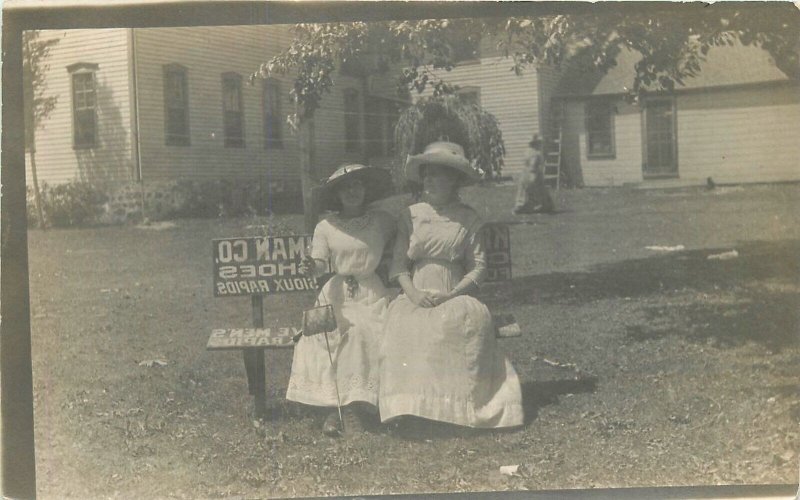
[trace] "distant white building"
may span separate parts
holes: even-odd
[[[528,69],[521,77],[510,71],[511,61],[497,53],[491,40],[484,40],[476,51],[443,76],[450,82],[459,85],[462,93],[477,101],[498,119],[506,146],[504,174],[516,175],[520,171],[528,141],[534,133],[553,140],[561,130],[560,167],[577,185],[610,186],[627,184],[672,185],[703,183],[709,177],[721,183],[800,181],[800,82],[790,79],[775,66],[767,52],[755,47],[729,46],[712,48],[698,76],[688,79],[672,93],[649,92],[640,104],[628,104],[624,98],[633,81],[636,53],[622,52],[616,65],[605,76],[566,64],[562,71],[546,66]],[[552,160],[558,161],[559,153],[553,153]]]
[[[299,184],[297,142],[287,124],[287,115],[295,111],[289,93],[294,83],[291,75],[249,82],[249,75],[292,42],[288,26],[240,26],[232,27],[210,27],[42,31],[41,38],[59,38],[48,59],[47,94],[59,97],[55,108],[37,132],[37,171],[39,180],[54,184],[77,180],[114,183],[139,182],[151,183],[210,179],[265,180],[279,187]],[[331,94],[326,95],[315,118],[312,164],[321,178],[345,161],[367,162],[370,156],[386,156],[392,149],[394,124],[398,115],[398,100],[368,89],[366,78],[340,74]]]
[[[644,184],[654,186],[703,184],[709,176],[717,183],[800,181],[800,82],[790,79],[774,65],[767,52],[759,48],[736,45],[711,48],[698,76],[686,79],[684,87],[677,84],[674,92],[648,92],[639,104],[627,104],[624,96],[633,79],[633,66],[641,57],[632,51],[620,54],[617,65],[604,75],[566,71],[556,95],[563,106],[562,141],[562,167],[581,174],[585,186],[611,186],[627,184]]]
[[[291,75],[250,83],[248,76],[292,41],[288,26],[207,27],[46,31],[41,36],[61,38],[48,60],[47,94],[59,96],[56,107],[37,132],[37,168],[39,179],[51,184],[76,180],[153,185],[181,180],[231,179],[264,182],[283,190],[299,184],[299,151],[285,117],[294,110],[289,94],[294,82]],[[479,103],[498,119],[506,147],[504,175],[518,175],[532,134],[553,137],[553,124],[562,131],[560,164],[580,185],[599,186],[648,183],[697,184],[711,176],[716,182],[762,182],[800,180],[800,83],[786,77],[761,49],[740,46],[713,48],[699,75],[671,93],[650,92],[638,105],[628,104],[623,97],[632,80],[636,54],[621,53],[617,66],[604,75],[547,67],[531,68],[520,77],[510,71],[511,61],[499,54],[490,39],[461,51],[458,64],[442,77],[460,87],[460,94]],[[364,76],[339,74],[331,94],[325,96],[315,119],[312,163],[321,178],[346,160],[387,165],[393,152],[393,132],[399,112],[407,103],[395,96],[396,82],[391,74]]]

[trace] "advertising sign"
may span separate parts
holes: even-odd
[[[487,271],[486,282],[488,283],[506,281],[511,279],[510,231],[508,225],[501,223],[488,223],[484,225],[485,237],[485,250],[487,261]]]
[[[305,256],[311,242],[311,235],[295,235],[293,236],[261,237],[249,237],[218,239],[213,240],[214,297],[223,297],[257,295],[265,295],[277,293],[312,291],[318,287],[315,278],[303,276],[299,271],[300,262]]]
[[[257,328],[235,329],[213,329],[207,344],[207,350],[218,350],[252,348],[270,348],[293,347],[294,344],[293,337],[299,333],[299,329],[292,327],[284,327],[280,328]]]

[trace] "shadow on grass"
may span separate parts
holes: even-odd
[[[597,383],[597,377],[593,376],[585,375],[567,379],[536,381],[522,383],[523,406],[525,414],[525,419],[524,426],[528,425],[537,418],[539,410],[543,407],[557,403],[559,396],[570,394],[592,393],[595,391]]]
[[[677,304],[665,299],[661,305],[644,307],[646,320],[643,324],[627,325],[630,339],[642,340],[670,334],[700,339],[709,339],[721,346],[738,345],[746,341],[754,341],[774,350],[800,343],[798,328],[800,322],[800,240],[746,242],[734,246],[739,256],[728,260],[709,260],[707,256],[730,251],[731,247],[686,251],[595,266],[586,272],[559,272],[515,278],[505,290],[500,289],[486,300],[491,309],[498,310],[508,306],[543,304],[582,304],[605,299],[658,299],[659,295],[679,291],[690,291],[709,295],[689,305]],[[726,300],[720,300],[720,294],[730,295]]]
[[[678,305],[666,307],[650,307],[645,309],[647,323],[626,326],[628,337],[638,342],[668,335],[680,335],[692,340],[705,341],[717,347],[732,347],[744,344],[749,341],[759,343],[771,351],[778,352],[784,348],[800,344],[798,329],[800,325],[800,293],[750,292],[739,292],[736,304],[711,304],[703,302],[689,305]],[[659,326],[665,323],[673,326],[666,328]]]

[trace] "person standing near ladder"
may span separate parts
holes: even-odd
[[[555,207],[545,182],[544,173],[544,157],[542,151],[543,141],[535,133],[529,144],[529,149],[525,157],[523,170],[518,181],[515,205],[511,212],[515,215],[520,214],[541,212],[552,213]]]

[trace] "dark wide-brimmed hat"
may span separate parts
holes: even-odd
[[[538,134],[534,134],[533,137],[529,143],[530,148],[531,147],[536,147],[538,148],[542,146],[543,142],[541,138],[540,138]]]
[[[319,208],[323,210],[338,210],[340,203],[335,192],[343,183],[355,179],[361,180],[365,186],[365,192],[364,205],[386,197],[390,195],[392,190],[392,183],[391,174],[387,169],[359,164],[347,164],[336,169],[322,184],[319,189]]]
[[[480,174],[471,164],[465,156],[463,147],[455,143],[443,141],[438,141],[430,144],[426,147],[423,153],[416,155],[408,155],[405,168],[405,175],[407,180],[415,182],[422,182],[420,171],[421,165],[434,165],[448,167],[458,171],[461,175],[462,180],[461,184],[464,185],[476,182],[480,179]]]

